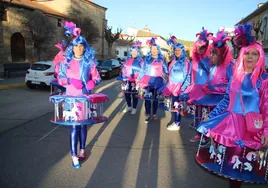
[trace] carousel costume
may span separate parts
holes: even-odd
[[[124,112],[129,112],[130,110],[132,115],[136,113],[136,109],[138,102],[137,92],[136,87],[136,82],[140,71],[143,64],[143,60],[140,54],[141,41],[136,41],[134,45],[133,45],[131,49],[130,54],[126,61],[123,65],[122,72],[122,78],[123,82],[122,85],[122,89],[125,94],[125,98],[127,103],[127,106],[125,110],[124,108]],[[137,52],[137,56],[133,58],[132,52],[133,52],[135,51]]]
[[[152,119],[150,118],[157,119],[156,112],[157,114],[158,102],[158,97],[157,99],[158,94],[157,90],[165,84],[166,82],[164,78],[165,74],[168,74],[168,68],[163,56],[161,52],[161,50],[160,46],[156,44],[155,38],[150,39],[152,40],[147,41],[147,43],[150,47],[150,51],[149,53],[145,58],[143,66],[140,74],[139,75],[137,85],[140,88],[144,88],[146,91],[146,96],[148,93],[148,97],[145,97],[145,107],[147,118],[146,116],[145,123],[147,123]],[[158,53],[156,57],[153,57],[152,52],[152,48],[157,49],[157,53]],[[152,107],[152,111],[153,111],[151,116],[151,105]]]
[[[168,83],[166,84],[158,90],[164,97],[169,97],[171,96],[172,105],[167,105],[170,106],[170,111],[173,111],[172,114],[174,122],[166,128],[169,130],[179,130],[180,128],[181,118],[179,106],[179,96],[183,90],[184,91],[190,84],[190,75],[191,67],[190,63],[186,60],[186,54],[184,46],[176,41],[176,37],[174,36],[173,35],[167,43],[173,47],[174,53],[176,49],[180,49],[182,53],[178,57],[174,55],[168,69],[169,71]]]
[[[191,104],[192,102],[201,97],[200,94],[202,94],[202,89],[203,87],[206,83],[208,79],[209,69],[209,64],[210,60],[209,55],[209,42],[208,37],[212,35],[212,33],[210,33],[206,30],[203,27],[201,32],[196,34],[197,37],[198,35],[198,40],[195,42],[194,47],[192,58],[191,84],[190,85],[180,96],[182,100],[187,100],[187,102]],[[203,51],[201,55],[200,50],[204,50]]]
[[[208,40],[212,40],[214,42],[209,46],[211,59],[210,62],[209,73],[207,83],[203,87],[199,94],[199,98],[191,102],[195,105],[197,112],[197,116],[195,119],[194,126],[195,130],[199,122],[206,117],[209,112],[213,110],[213,109],[223,98],[226,91],[227,85],[230,79],[232,74],[233,62],[233,58],[230,50],[225,41],[232,39],[226,35],[223,30],[217,33],[216,37],[210,36],[209,35]],[[204,139],[201,144],[202,147],[210,143],[208,139]],[[201,135],[197,134],[196,136],[191,139],[191,141],[198,141]],[[212,58],[216,56],[218,61],[215,63],[212,62]]]
[[[95,85],[99,84],[101,80],[98,72],[96,68],[96,63],[94,59],[94,51],[88,44],[84,37],[80,36],[81,28],[77,28],[75,24],[71,22],[67,22],[65,25],[67,30],[65,34],[74,36],[65,52],[64,57],[65,61],[60,63],[60,68],[58,78],[59,84],[66,88],[66,96],[69,97],[65,100],[65,96],[55,96],[50,99],[55,103],[57,103],[60,101],[66,101],[63,103],[65,111],[63,113],[63,117],[65,115],[65,122],[63,119],[63,124],[71,126],[70,137],[70,145],[72,157],[72,164],[74,168],[80,168],[80,164],[79,160],[84,160],[86,156],[85,150],[85,146],[87,135],[87,128],[86,124],[76,123],[77,121],[82,120],[81,121],[88,118],[88,106],[83,103],[86,99],[85,95],[91,94],[91,90],[94,89]],[[81,58],[76,58],[74,53],[73,48],[79,45],[83,45],[84,51]],[[80,152],[78,155],[77,150],[78,142],[80,142]],[[54,124],[60,123],[59,119],[55,118]],[[87,109],[84,111],[80,109]],[[75,105],[69,105],[73,103]],[[56,117],[57,112],[55,112]]]
[[[236,45],[242,45],[238,58],[234,66],[232,79],[229,83],[226,93],[220,102],[209,115],[209,119],[200,123],[197,130],[204,135],[212,139],[210,148],[199,148],[196,157],[197,163],[216,174],[223,176],[229,179],[253,183],[268,183],[268,151],[262,149],[261,136],[268,136],[268,75],[265,71],[265,57],[262,45],[257,42],[254,36],[251,35],[251,25],[239,25],[235,30]],[[244,57],[251,49],[258,50],[259,56],[252,73],[246,73],[244,69]]]
[[[210,48],[210,53],[218,56],[218,64],[213,64],[210,60],[210,63],[208,79],[205,85],[203,86],[202,93],[200,93],[201,96],[194,101],[195,104],[200,105],[216,106],[222,99],[224,95],[226,92],[227,85],[230,79],[232,74],[233,62],[234,61],[230,50],[227,44],[226,43],[227,40],[231,40],[231,38],[225,35],[224,30],[223,30],[217,33],[217,37],[210,36],[208,39],[213,41]]]
[[[190,86],[187,87],[185,91],[181,93],[179,99],[182,101],[186,101],[187,103],[187,112],[192,115],[194,116],[194,120],[192,124],[189,126],[194,127],[195,127],[197,123],[196,123],[201,117],[200,110],[193,102],[203,96],[203,88],[206,84],[208,79],[210,64],[209,65],[210,60],[209,53],[209,42],[208,37],[214,35],[203,28],[201,32],[196,34],[198,37],[197,41],[195,42],[193,52],[191,64],[192,64],[191,75],[191,82]],[[198,135],[189,140],[192,142],[197,142],[201,139]]]

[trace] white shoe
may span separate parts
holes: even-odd
[[[136,111],[138,111],[134,108],[133,107],[131,113],[132,115],[136,114]]]
[[[123,111],[124,113],[129,112],[132,110],[132,107],[126,107]]]
[[[172,131],[176,131],[180,130],[180,125],[178,125],[174,122],[166,128],[168,129],[166,130]]]

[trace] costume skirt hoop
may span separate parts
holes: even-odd
[[[89,95],[74,96],[60,95],[55,95],[50,97],[50,101],[55,104],[54,105],[54,117],[51,121],[52,123],[65,126],[91,125],[107,121],[107,117],[103,116],[103,104],[108,100],[108,96],[103,94],[91,94]]]
[[[233,147],[227,147],[219,144],[212,140],[209,148],[200,148],[199,145],[198,151],[195,157],[196,161],[200,165],[204,168],[213,173],[231,180],[241,181],[249,183],[268,183],[268,150],[254,150],[247,147],[239,147],[241,146]]]

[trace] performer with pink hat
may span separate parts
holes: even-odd
[[[208,79],[209,69],[209,64],[210,60],[209,55],[209,42],[208,37],[214,35],[203,28],[205,27],[203,27],[201,32],[196,34],[198,37],[197,41],[195,42],[193,52],[191,64],[192,64],[191,79],[191,83],[189,87],[182,93],[180,95],[179,99],[182,101],[187,101],[188,106],[189,110],[191,107],[194,118],[194,122],[191,124],[195,125],[195,122],[198,117],[199,119],[199,115],[195,105],[193,103],[196,99],[200,98],[202,93],[203,87],[206,83]],[[199,141],[201,137],[195,137],[190,140],[193,141]]]
[[[213,111],[209,113],[208,119],[200,123],[197,130],[204,135],[211,138],[211,144],[209,148],[199,149],[196,155],[196,161],[203,167],[216,174],[229,179],[251,183],[268,183],[268,92],[268,75],[265,70],[265,55],[261,43],[257,42],[255,37],[251,35],[252,26],[249,24],[237,26],[235,30],[235,38],[237,46],[242,46],[237,60],[234,66],[232,78],[228,85],[226,93],[223,98]],[[240,187],[241,183],[230,181],[230,187]]]
[[[150,47],[150,51],[149,53],[145,58],[141,73],[140,74],[138,78],[137,86],[142,88],[146,88],[146,91],[152,95],[150,99],[145,99],[145,104],[146,116],[145,123],[148,123],[152,118],[154,119],[158,119],[156,115],[158,107],[157,90],[164,85],[166,81],[165,80],[164,78],[165,74],[168,74],[168,70],[167,65],[161,52],[161,50],[160,46],[156,44],[155,38],[150,39],[152,40],[147,41],[147,43]],[[152,113],[151,110],[151,105],[152,107]]]
[[[163,96],[167,97],[172,96],[172,108],[176,102],[179,103],[179,96],[183,90],[184,91],[190,84],[190,75],[191,67],[190,63],[186,60],[186,54],[184,46],[176,41],[176,38],[177,37],[173,36],[166,42],[173,47],[174,54],[171,62],[169,66],[169,76],[168,83],[166,84],[158,90]],[[174,122],[166,128],[171,131],[175,131],[180,129],[181,122],[181,118],[180,111],[173,111],[172,114]]]
[[[65,60],[64,62],[60,63],[60,67],[58,79],[60,84],[66,88],[66,95],[71,96],[82,96],[86,94],[90,94],[96,85],[100,83],[101,79],[98,72],[96,68],[95,51],[88,44],[85,38],[80,35],[81,29],[76,27],[75,23],[69,22],[65,22],[65,29],[68,30],[64,33],[73,37],[64,54]],[[72,164],[74,168],[80,168],[80,162],[86,158],[85,146],[87,135],[87,125],[71,125],[70,139],[70,143],[72,158]],[[78,110],[78,119],[85,116],[81,110]],[[78,155],[77,151],[78,142],[80,142],[80,151]],[[78,103],[77,109],[81,109],[83,107]],[[65,104],[64,108],[66,109],[68,104]]]
[[[202,88],[202,90],[200,90],[199,97],[192,101],[200,112],[201,116],[200,119],[196,120],[196,125],[217,105],[223,98],[226,91],[227,85],[231,78],[233,65],[233,58],[229,47],[226,43],[226,41],[231,40],[231,37],[227,36],[223,30],[217,33],[216,37],[210,36],[209,35],[208,40],[214,41],[210,45],[209,49],[210,51],[210,63],[209,74],[208,79],[206,83]],[[203,139],[201,146],[205,146],[209,144],[209,140]],[[191,141],[196,141],[195,138],[202,136],[199,134],[194,137]]]

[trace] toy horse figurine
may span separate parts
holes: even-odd
[[[70,110],[72,111],[63,111],[63,116],[65,121],[69,120],[72,121],[77,121],[78,118],[76,113],[78,113],[78,109],[76,105],[74,103],[74,107]]]

